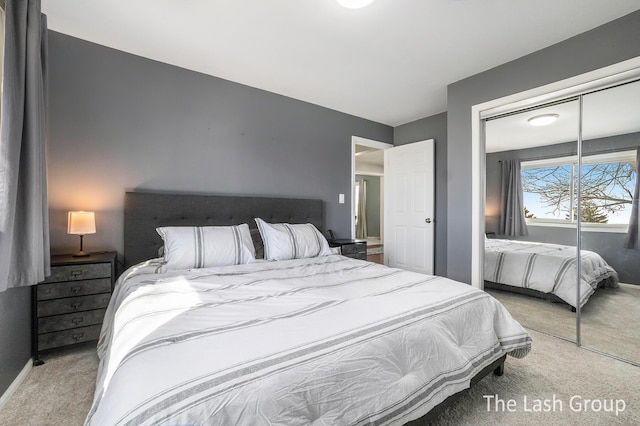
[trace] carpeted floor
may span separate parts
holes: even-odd
[[[629,324],[637,324],[640,317],[640,286],[624,285],[617,289],[603,288],[595,292],[581,310],[581,344],[640,364],[640,328]],[[511,313],[523,326],[539,331],[576,340],[576,324],[575,313],[572,313],[567,305],[549,302],[538,298],[497,290],[486,290],[503,303]]]
[[[33,367],[26,379],[17,390],[0,412],[0,426],[43,426],[48,425],[63,426],[82,425],[93,400],[98,363],[95,347],[95,342],[75,346],[42,355],[46,362],[43,366]]]
[[[505,374],[501,377],[489,375],[439,416],[433,424],[442,425],[494,425],[498,424],[519,425],[623,425],[640,424],[640,394],[637,387],[640,382],[640,368],[577,347],[573,344],[535,331],[530,331],[534,341],[531,353],[523,359],[507,358]],[[93,344],[66,349],[46,357],[46,365],[33,368],[26,380],[0,412],[0,425],[44,425],[66,426],[81,425],[91,405],[98,362]],[[608,409],[610,401],[624,401],[625,409],[617,414],[603,411],[594,412],[591,407],[585,412],[576,403],[587,399],[605,401]],[[495,395],[506,404],[509,399],[514,400],[514,411],[496,409],[495,404],[488,407],[486,396]],[[555,411],[535,412],[536,400],[553,400],[555,395]],[[570,405],[572,396],[574,404]]]
[[[453,407],[443,413],[436,424],[441,425],[631,425],[640,424],[640,396],[637,391],[640,378],[640,368],[578,347],[572,343],[530,330],[533,341],[533,351],[523,359],[507,358],[505,375],[501,377],[489,376],[472,389]],[[593,410],[581,411],[576,403],[587,399],[605,401],[624,400],[625,411],[621,413],[594,412]],[[486,395],[496,395],[504,401],[511,399],[515,401],[515,411],[495,411],[495,403],[488,409]],[[535,400],[553,400],[554,396],[563,404],[556,404],[556,411],[542,412],[533,412]],[[569,404],[573,398],[574,405]]]

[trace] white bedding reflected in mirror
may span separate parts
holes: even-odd
[[[628,232],[632,214],[632,205],[638,180],[638,149],[640,145],[640,80],[589,94],[583,96],[583,163],[581,177],[582,222],[581,235],[582,248],[599,252],[616,271],[620,284],[615,288],[603,288],[596,291],[590,303],[584,306],[581,312],[581,344],[640,364],[640,355],[637,349],[640,342],[640,327],[635,326],[640,315],[640,247],[627,248]]]
[[[485,289],[504,304],[518,321],[526,327],[572,340],[576,339],[576,317],[575,308],[577,304],[576,249],[577,235],[575,225],[570,219],[575,182],[571,166],[560,160],[575,157],[577,152],[579,105],[577,99],[563,103],[549,105],[486,121],[485,127],[486,153],[486,199],[485,226],[486,231],[484,269]],[[551,115],[557,119],[545,126],[530,125],[530,119],[543,115]]]
[[[484,269],[485,289],[505,305],[516,319],[526,327],[575,341],[578,332],[580,344],[634,363],[640,363],[637,346],[640,341],[640,327],[633,326],[640,317],[640,248],[626,247],[630,222],[638,223],[632,212],[634,192],[640,192],[638,173],[638,151],[640,147],[640,80],[585,94],[560,102],[488,119],[485,124],[486,162],[485,244]],[[553,115],[556,120],[545,126],[531,126],[527,120],[538,115]],[[578,316],[574,307],[580,307]]]

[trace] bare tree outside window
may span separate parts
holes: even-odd
[[[581,176],[581,220],[586,223],[628,223],[628,216],[632,201],[632,192],[634,187],[636,171],[630,162],[610,162],[604,163],[583,165]],[[577,218],[577,195],[576,191],[577,167],[576,163],[557,166],[533,168],[522,170],[523,191],[525,195],[526,214],[530,217],[564,220],[571,222],[575,222]]]

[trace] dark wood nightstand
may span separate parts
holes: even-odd
[[[367,260],[367,244],[366,240],[352,239],[335,239],[331,240],[328,240],[330,247],[340,247],[342,255],[348,257],[354,258],[356,259]]]
[[[34,365],[41,365],[40,352],[50,349],[98,339],[104,315],[112,293],[116,275],[116,252],[100,252],[84,257],[74,257],[70,255],[55,255],[51,257],[51,275],[42,282],[33,287],[32,294],[33,329],[32,338]]]

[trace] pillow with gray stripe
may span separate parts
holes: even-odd
[[[170,227],[160,227],[155,229],[164,241],[164,262],[160,271],[179,270],[235,265],[249,263],[255,261],[255,252],[248,225],[242,224],[236,226]]]
[[[264,244],[264,258],[267,260],[282,260],[297,259],[324,256],[332,254],[330,248],[326,239],[314,225],[309,223],[305,224],[290,224],[286,223],[274,224],[268,223],[259,218],[255,218],[258,228]]]

